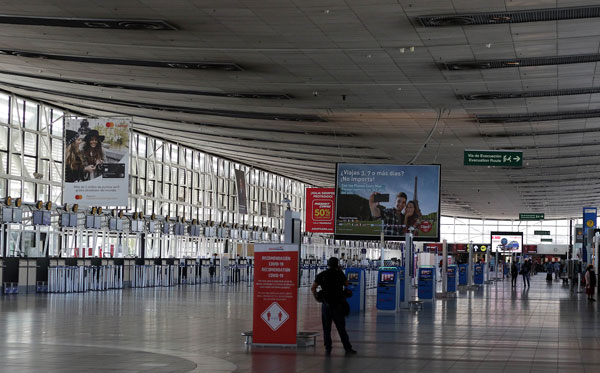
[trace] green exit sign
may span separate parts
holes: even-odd
[[[544,220],[544,213],[520,213],[519,216],[519,220]]]
[[[464,150],[464,166],[489,166],[512,167],[522,167],[523,154],[521,151],[483,150]]]
[[[542,237],[541,242],[552,242],[552,239],[550,238],[543,238]]]
[[[550,231],[543,231],[539,230],[541,231],[534,231],[534,234],[537,235],[550,235]]]

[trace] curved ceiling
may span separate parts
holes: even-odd
[[[547,1],[355,0],[206,1],[184,0],[160,1],[143,0],[123,2],[90,0],[82,3],[51,0],[5,3],[0,18],[0,89],[55,104],[89,115],[132,115],[137,130],[320,186],[333,186],[336,162],[407,164],[425,146],[414,163],[442,165],[442,214],[483,218],[517,218],[520,212],[544,212],[547,219],[581,216],[581,206],[600,203],[593,190],[600,174],[600,85],[595,82],[599,53],[600,7],[580,1]],[[523,150],[523,168],[463,166],[464,149]]]

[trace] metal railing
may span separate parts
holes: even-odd
[[[123,266],[117,265],[107,265],[105,266],[58,266],[48,267],[48,275],[47,292],[52,293],[68,293],[94,291],[102,291],[112,289],[123,289]],[[44,290],[43,284],[40,290]]]

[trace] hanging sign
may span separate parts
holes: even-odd
[[[298,244],[255,244],[254,251],[255,265],[253,307],[253,345],[296,345],[297,323],[298,252]]]
[[[306,200],[306,216],[305,223],[307,232],[326,233],[334,233],[334,217],[335,195],[335,188],[307,188],[305,202]]]
[[[237,169],[235,170],[236,186],[237,193],[238,211],[241,214],[248,214],[247,207],[246,181],[244,171]]]
[[[124,207],[128,206],[129,184],[129,141],[131,122],[130,118],[75,118],[71,117],[65,119],[64,162],[64,179],[63,202],[69,204],[77,204],[81,206],[117,206]]]

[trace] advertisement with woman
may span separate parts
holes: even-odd
[[[82,206],[127,206],[128,202],[129,170],[129,152],[130,118],[78,118],[70,117],[65,119],[64,162],[64,183],[63,198],[64,202],[72,204],[76,203]]]
[[[383,231],[387,240],[403,240],[407,232],[412,232],[416,240],[429,241],[439,241],[440,191],[440,165],[395,165],[373,164],[337,164],[336,183],[335,236],[344,239],[378,239]]]

